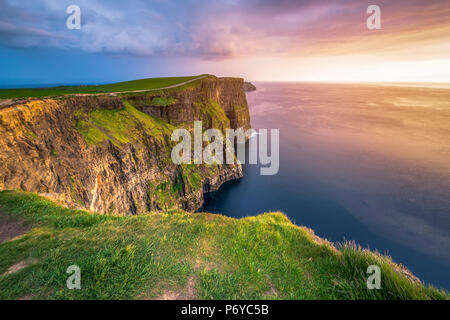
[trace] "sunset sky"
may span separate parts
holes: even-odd
[[[129,1],[107,0],[36,0],[30,1],[0,0],[0,87],[15,86],[111,82],[145,77],[186,75],[208,73],[224,76],[239,76],[256,81],[391,81],[414,82],[450,82],[450,0],[394,0],[385,1],[346,0],[342,1],[298,0],[233,0],[211,1],[179,0]],[[81,8],[81,30],[66,29],[66,8],[73,3]],[[369,5],[378,5],[381,9],[381,30],[369,30],[365,24],[369,15],[365,12]]]

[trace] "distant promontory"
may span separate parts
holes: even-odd
[[[250,82],[244,82],[244,84],[243,88],[245,92],[255,91],[257,88]]]

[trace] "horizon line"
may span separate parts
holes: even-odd
[[[300,80],[290,80],[286,79],[280,80],[271,80],[265,79],[261,80],[253,79],[247,79],[242,76],[218,76],[216,77],[231,77],[242,78],[247,82],[272,83],[306,83],[329,84],[373,84],[377,85],[381,84],[402,85],[447,85],[450,89],[450,81],[446,82],[426,81],[398,81],[394,80],[390,81],[368,80],[311,80],[306,79]],[[50,88],[62,86],[87,86],[104,85],[130,81],[157,78],[175,78],[180,76],[156,76],[154,77],[149,77],[137,78],[129,80],[122,80],[111,82],[61,82],[41,84],[22,83],[20,84],[6,85],[0,84],[0,90],[25,89],[37,89]]]

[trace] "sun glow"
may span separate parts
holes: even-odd
[[[256,81],[306,81],[329,82],[411,82],[450,83],[450,59],[393,61],[378,60],[370,56],[353,55],[349,56],[322,57],[318,58],[268,57],[241,58],[222,62],[218,64],[212,61],[206,64],[207,69],[211,72],[219,75],[244,77]],[[205,69],[205,62],[198,65],[200,71]]]
[[[443,60],[382,62],[367,63],[364,59],[350,58],[342,59],[336,59],[330,58],[329,62],[326,60],[314,64],[301,66],[297,72],[289,77],[291,81],[300,80],[344,82],[407,82],[439,82],[450,83],[450,59]]]

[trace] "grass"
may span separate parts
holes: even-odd
[[[151,105],[154,106],[162,106],[164,107],[173,105],[177,103],[177,99],[173,98],[155,97],[154,97],[151,102]]]
[[[176,77],[152,78],[129,81],[115,83],[102,85],[69,86],[64,86],[45,88],[34,88],[12,89],[0,89],[0,99],[13,99],[35,97],[60,96],[70,94],[89,94],[98,93],[119,92],[156,89],[175,85],[198,78],[204,75],[198,76]]]
[[[177,197],[181,191],[181,183],[176,183],[172,184],[170,180],[167,180],[160,183],[154,188],[149,189],[150,196],[160,209],[161,208],[166,213],[177,200]]]
[[[11,191],[0,191],[0,211],[12,217],[24,220],[32,226],[31,230],[23,236],[0,244],[0,299],[15,299],[26,296],[36,299],[134,299],[157,298],[164,294],[181,298],[218,299],[449,299],[448,294],[412,281],[395,270],[389,258],[348,245],[336,250],[327,243],[319,244],[313,241],[312,235],[304,229],[294,225],[281,213],[269,213],[242,219],[235,219],[213,214],[202,213],[192,214],[181,211],[174,211],[137,216],[111,216],[66,209],[31,193]],[[369,291],[365,286],[365,272],[369,264],[379,264],[382,270],[382,289]],[[67,267],[75,264],[81,268],[81,290],[66,289]],[[35,262],[13,274],[3,275],[10,266],[27,259]]]
[[[124,109],[96,109],[87,113],[81,109],[75,112],[74,115],[77,120],[76,127],[83,136],[88,145],[96,145],[106,140],[109,140],[118,147],[122,144],[133,142],[140,142],[143,133],[154,137],[161,141],[171,134],[175,127],[162,120],[153,117],[138,110],[128,101],[124,101]]]
[[[202,185],[202,179],[200,175],[197,171],[198,166],[192,163],[190,164],[183,164],[181,165],[182,173],[184,179],[189,182],[189,186],[195,190],[201,189]]]
[[[219,103],[213,100],[208,100],[207,102],[201,101],[193,103],[198,107],[200,111],[204,116],[208,116],[210,123],[206,123],[206,126],[212,128],[219,128],[223,130],[230,127],[230,121],[226,115],[224,109],[220,107]]]

